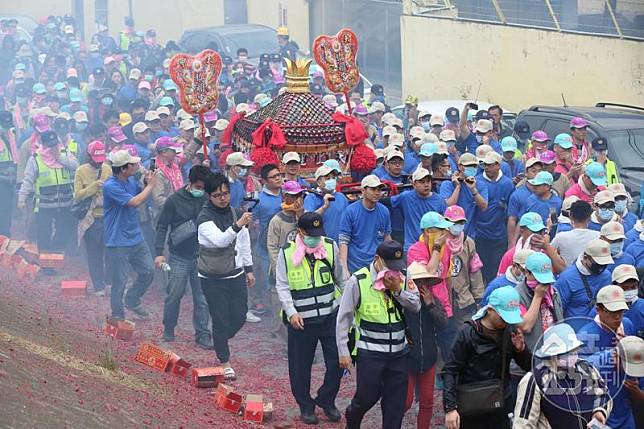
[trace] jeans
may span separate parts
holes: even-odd
[[[130,308],[134,308],[139,306],[141,297],[145,294],[154,277],[154,267],[153,260],[148,247],[144,241],[136,245],[125,247],[107,247],[107,254],[111,264],[113,274],[112,279],[111,302],[112,316],[116,318],[124,318],[123,296],[125,291],[125,286],[128,276],[128,264],[139,275],[132,286],[125,295],[125,305]]]
[[[169,273],[168,281],[164,303],[163,321],[164,329],[168,332],[173,332],[177,324],[180,311],[180,304],[185,292],[188,280],[191,286],[193,302],[193,325],[195,332],[195,339],[209,341],[210,337],[210,333],[208,329],[209,315],[208,305],[202,291],[197,269],[197,259],[186,259],[175,255],[171,254],[168,263],[171,269]]]
[[[476,248],[478,254],[483,264],[481,271],[484,281],[487,284],[497,277],[497,273],[500,262],[507,248],[507,237],[500,239],[496,239],[486,238],[478,236],[475,240]]]
[[[2,181],[0,184],[0,201],[3,201],[0,205],[0,234],[10,238],[11,235],[11,227],[13,210],[15,203],[15,183]]]
[[[242,327],[246,321],[247,303],[248,296],[246,282],[246,276],[243,274],[235,278],[219,279],[201,278],[201,286],[209,308],[212,324],[212,335],[215,352],[220,363],[228,363],[230,356],[230,351],[228,342]]]
[[[95,218],[94,223],[85,231],[84,238],[86,249],[88,266],[93,287],[95,291],[102,291],[105,287],[105,256],[104,233],[104,224],[102,218]]]
[[[253,271],[256,278],[256,284],[250,291],[250,304],[268,304],[269,280],[268,272],[269,270],[269,255],[266,247],[258,242],[253,248]]]
[[[37,243],[40,251],[62,253],[68,246],[70,240],[73,240],[73,231],[74,219],[71,214],[68,207],[62,208],[40,208],[36,214],[37,236]]]

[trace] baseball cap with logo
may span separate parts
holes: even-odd
[[[626,238],[624,232],[624,228],[620,222],[613,221],[605,223],[602,227],[600,231],[600,235],[610,240],[623,240]]]
[[[282,164],[286,164],[293,161],[300,163],[301,159],[298,153],[296,152],[290,151],[292,152],[287,152],[283,155],[282,160]]]
[[[371,115],[372,114],[376,112],[385,112],[385,106],[382,102],[376,101],[372,103],[368,111]]]
[[[531,232],[539,232],[545,230],[546,226],[543,222],[543,220],[539,214],[535,212],[527,212],[520,217],[519,226],[528,228]]]
[[[500,164],[502,160],[502,157],[496,152],[492,150],[486,154],[483,160],[483,163],[487,165]]]
[[[436,153],[437,153],[437,145],[434,143],[423,143],[421,147],[419,152],[419,156],[424,157],[429,157]]]
[[[390,161],[394,159],[394,158],[398,158],[402,160],[404,160],[404,156],[402,152],[397,150],[393,150],[395,151],[391,151],[386,155],[385,159],[386,161]]]
[[[175,105],[174,101],[171,97],[165,96],[167,97],[162,97],[160,101],[159,102],[160,106],[166,107],[167,109],[167,106],[173,106]]]
[[[35,94],[42,95],[47,93],[47,90],[44,84],[43,84],[39,82],[35,84],[34,84],[32,88],[32,92]]]
[[[37,114],[32,120],[32,122],[34,127],[38,133],[43,133],[49,131],[50,129],[49,119],[45,115],[41,114]]]
[[[504,322],[511,325],[524,323],[520,313],[520,298],[518,292],[511,286],[504,286],[493,291],[490,295],[488,301],[488,305],[484,307],[484,309],[491,308],[497,312]],[[478,318],[482,318],[485,313],[484,310]],[[473,318],[479,314],[477,313]]]
[[[599,239],[592,239],[586,246],[584,253],[589,256],[598,264],[603,265],[607,265],[615,263],[610,252],[610,247],[609,243],[603,240]]]
[[[144,89],[151,90],[151,86],[149,82],[144,80],[142,81],[140,81],[138,85],[138,89]]]
[[[612,282],[617,284],[622,283],[628,280],[635,280],[639,282],[639,277],[637,273],[637,269],[633,265],[627,264],[620,264],[613,269],[612,276]]]
[[[597,294],[596,304],[601,304],[609,311],[613,312],[623,310],[629,310],[628,306],[626,303],[623,290],[620,286],[612,285],[602,287]]]
[[[630,198],[630,194],[626,191],[624,184],[620,183],[616,183],[608,186],[608,190],[609,190],[614,193],[613,194],[615,198],[619,197],[623,197]]]
[[[113,167],[119,167],[123,166],[127,164],[138,164],[141,160],[139,157],[131,155],[128,149],[123,149],[116,152],[112,153],[110,157],[111,159],[111,163]]]
[[[297,226],[303,230],[307,236],[316,237],[324,236],[323,220],[322,216],[315,212],[307,212],[298,218]]]
[[[474,116],[474,120],[478,121],[482,119],[484,119],[488,120],[489,118],[489,114],[487,110],[479,110]]]
[[[443,155],[449,155],[448,147],[447,143],[443,141],[438,141],[440,142],[436,143],[436,153]]]
[[[482,163],[484,158],[486,154],[495,150],[489,145],[485,145],[481,144],[476,148],[475,155],[479,163]]]
[[[596,137],[592,142],[592,149],[596,151],[607,151],[608,149],[608,144],[607,140],[603,137],[599,136],[601,137]]]
[[[605,204],[611,202],[615,203],[614,195],[612,191],[608,190],[604,190],[597,193],[594,198],[593,201],[595,205],[600,205]]]
[[[467,221],[464,209],[457,205],[452,205],[447,208],[443,216],[448,220],[452,222]]]
[[[588,123],[584,118],[578,117],[574,117],[570,122],[570,127],[571,129],[576,128],[574,129],[584,128],[588,127]]]
[[[179,120],[192,119],[192,115],[191,115],[184,110],[183,109],[179,109],[176,114],[177,118],[181,119]]]
[[[159,114],[157,111],[153,110],[146,112],[144,119],[149,122],[160,119]]]
[[[423,179],[427,177],[432,177],[432,173],[428,170],[424,168],[420,167],[414,171],[414,172],[412,176],[412,181],[418,181]]]
[[[202,127],[199,126],[194,129],[194,133],[193,134],[195,139],[197,139],[201,140],[202,136]],[[210,138],[211,136],[210,131],[206,126],[205,129],[205,137],[206,137]]]
[[[456,141],[456,136],[454,131],[450,129],[445,129],[440,132],[439,136],[439,140],[445,142],[451,142]]]
[[[403,123],[401,119],[397,117],[395,117],[391,119],[390,124],[392,126],[403,129]]]
[[[491,121],[487,119],[478,119],[476,124],[475,131],[478,133],[486,133],[492,130],[493,126]]]
[[[597,162],[593,162],[586,165],[585,169],[585,173],[596,186],[606,186],[607,184],[606,173],[603,165]]]
[[[459,110],[455,107],[450,107],[445,111],[445,116],[446,120],[450,123],[455,124],[459,122],[460,116]]]
[[[108,135],[111,140],[117,143],[120,143],[127,140],[127,138],[123,132],[121,127],[119,126],[113,126],[108,129]]]
[[[170,111],[168,107],[162,105],[156,109],[156,111],[159,116],[164,115],[168,116],[170,115]]]
[[[562,207],[562,211],[569,211],[573,203],[580,200],[580,198],[574,195],[572,195],[567,197],[563,200]]]
[[[516,122],[514,126],[514,130],[519,137],[519,138],[523,139],[527,139],[529,137],[530,133],[530,127],[528,123],[525,121],[521,120]]]
[[[539,154],[539,160],[544,164],[550,165],[556,161],[556,156],[554,152],[550,150],[546,150]]]
[[[546,142],[550,140],[550,139],[545,131],[539,130],[537,130],[532,133],[532,140],[538,142]]]
[[[165,150],[172,150],[176,152],[175,146],[175,142],[173,140],[170,136],[163,136],[158,138],[155,142],[155,147],[157,151],[157,152],[161,152]]]
[[[424,230],[425,229],[430,228],[447,229],[455,224],[454,222],[447,220],[444,216],[437,212],[429,211],[423,215],[420,221],[420,228]]]
[[[389,144],[392,145],[399,147],[402,147],[404,143],[404,136],[401,134],[395,133],[397,134],[392,134],[389,138]]]
[[[121,112],[119,115],[119,125],[124,126],[125,126],[132,122],[132,118],[130,114],[127,112]]]
[[[323,164],[329,167],[333,170],[340,174],[342,173],[342,171],[339,163],[338,160],[332,158],[332,159],[325,160]]]
[[[516,139],[514,137],[510,136],[505,136],[501,141],[501,147],[503,152],[516,152],[517,148],[518,148]]]
[[[637,378],[644,377],[644,339],[637,336],[626,336],[619,341],[620,356],[622,357],[621,361],[625,372],[627,376]]]
[[[66,89],[66,84],[63,82],[56,82],[54,86],[54,90],[57,91],[62,91]]]
[[[559,146],[563,149],[571,149],[573,146],[572,138],[569,134],[565,133],[561,133],[556,136],[554,140],[554,144]]]
[[[74,68],[68,68],[66,73],[66,77],[68,78],[75,77],[77,78],[78,77],[78,73],[76,69]]]
[[[167,79],[163,82],[163,86],[164,90],[168,91],[175,90],[175,91],[179,89],[178,88],[174,81],[171,79]]]
[[[143,122],[137,122],[137,123],[133,125],[132,129],[133,133],[137,134],[138,133],[142,133],[149,129],[149,127]]]
[[[59,140],[57,134],[53,131],[49,130],[40,134],[40,140],[43,146],[48,147],[55,147],[58,143],[59,145]]]
[[[552,185],[554,181],[552,174],[546,171],[541,171],[532,179],[528,180],[528,183],[535,186],[542,185],[548,185],[552,186]]]
[[[465,166],[478,166],[478,161],[476,157],[473,154],[469,153],[463,153],[459,158],[459,164]]]
[[[390,125],[386,125],[383,129],[382,133],[383,137],[388,137],[394,134],[397,134],[397,130],[392,126]],[[410,131],[410,136],[411,134],[411,129]],[[412,129],[414,128],[416,127],[412,127]]]
[[[559,323],[550,327],[544,332],[543,339],[543,343],[541,347],[535,351],[534,355],[539,358],[547,358],[570,353],[585,344],[578,339],[572,327],[565,323]]]
[[[525,267],[535,278],[540,284],[550,284],[555,283],[555,280],[553,272],[551,259],[544,253],[540,252],[534,252],[528,256],[525,263]]]
[[[419,126],[413,126],[415,127],[411,127],[409,131],[409,135],[411,139],[422,139],[425,133],[423,127]],[[395,133],[395,128],[392,127]]]
[[[88,118],[86,113],[84,111],[80,110],[79,110],[72,115],[72,119],[77,122],[88,122]]]
[[[380,256],[384,261],[387,268],[393,270],[402,271],[406,269],[405,259],[403,258],[404,254],[402,245],[398,242],[394,240],[384,240],[378,247],[376,251],[376,255]]]
[[[82,100],[82,94],[79,88],[71,88],[69,92],[70,103],[71,102],[81,102]]]
[[[364,177],[361,182],[361,188],[384,188],[386,185],[381,182],[379,178],[375,175],[371,174]]]
[[[93,161],[98,163],[105,162],[106,158],[105,146],[103,142],[99,140],[94,140],[88,144],[87,151],[88,154]]]
[[[253,166],[254,162],[245,158],[242,152],[233,152],[228,155],[226,159],[226,164],[229,166],[238,166],[236,165],[247,167]]]
[[[135,68],[132,68],[129,74],[129,79],[136,80],[138,81],[139,80],[141,76],[141,72],[139,69]]]

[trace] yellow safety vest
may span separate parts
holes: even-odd
[[[609,185],[613,184],[620,183],[619,174],[615,163],[611,160],[607,158],[605,165],[604,163],[604,167],[606,174],[607,184]],[[590,159],[585,163],[588,164],[594,162],[594,160]]]
[[[34,211],[37,212],[41,208],[56,208],[67,207],[71,205],[73,201],[73,178],[71,172],[66,168],[51,168],[45,164],[39,156],[35,154],[35,158],[38,169],[38,176],[35,183],[36,202]]]

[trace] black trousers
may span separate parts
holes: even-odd
[[[395,358],[387,359],[357,356],[356,365],[356,392],[345,413],[348,429],[359,429],[364,416],[381,398],[382,420],[382,429],[400,429],[405,411],[405,402],[407,393],[409,365],[407,355]]]
[[[40,208],[36,214],[37,234],[37,243],[40,251],[64,252],[76,235],[73,231],[74,219],[71,214],[68,207],[63,208]]]
[[[12,182],[0,181],[0,234],[9,237],[11,236],[11,227],[13,210],[15,203],[15,183]]]
[[[461,415],[460,429],[510,429],[510,421],[508,417],[508,412],[504,410],[498,412],[465,417]]]
[[[495,239],[479,237],[475,238],[476,249],[483,265],[481,271],[484,281],[487,284],[497,277],[497,272],[502,258],[507,249],[507,238]]]
[[[105,287],[105,281],[106,263],[104,239],[104,226],[102,218],[95,218],[94,222],[85,232],[83,237],[86,247],[87,259],[91,281],[95,291],[102,291]]]
[[[228,363],[230,356],[228,341],[241,329],[245,322],[248,309],[247,302],[247,296],[246,276],[243,274],[235,278],[223,279],[201,278],[201,286],[208,305],[212,323],[212,335],[215,352],[220,363]]]
[[[319,323],[309,323],[304,319],[304,330],[296,330],[289,324],[287,328],[288,338],[288,354],[289,374],[292,393],[302,412],[313,413],[316,404],[324,409],[335,407],[335,400],[339,390],[342,373],[339,362],[335,331],[335,326],[337,313],[328,316]],[[318,342],[321,342],[326,370],[322,386],[318,389],[316,399],[312,399],[310,391],[312,364]]]

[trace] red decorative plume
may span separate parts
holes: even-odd
[[[227,127],[224,131],[221,138],[220,142],[225,145],[230,146],[232,145],[232,136],[234,127],[237,122],[245,116],[245,112],[238,113],[234,112],[231,117],[231,118]]]
[[[268,147],[255,147],[251,152],[250,158],[255,164],[255,168],[258,172],[265,164],[272,164],[279,165],[279,159],[273,150]]]
[[[337,122],[345,124],[345,139],[347,144],[351,146],[355,146],[360,144],[364,142],[368,137],[363,125],[357,118],[343,114],[340,112],[336,112],[332,115],[332,119]]]
[[[351,170],[356,172],[367,173],[371,172],[376,165],[376,157],[374,151],[364,143],[354,146],[353,151],[351,158],[350,165]]]
[[[265,122],[252,133],[252,140],[254,147],[261,148],[266,146],[270,148],[281,149],[286,145],[286,139],[283,132],[277,123],[273,122],[271,118],[267,118]],[[267,132],[270,132],[270,138],[267,139]]]

